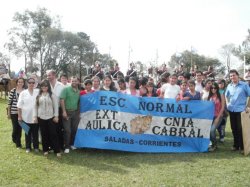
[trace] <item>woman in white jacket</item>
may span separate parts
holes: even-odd
[[[56,153],[59,158],[61,156],[60,152],[60,148],[59,144],[58,135],[56,130],[56,126],[58,122],[58,103],[55,95],[53,95],[51,89],[50,84],[48,80],[43,80],[40,85],[40,90],[38,95],[36,98],[35,106],[34,107],[33,114],[34,122],[39,124],[40,130],[41,128],[42,143],[43,151],[45,156],[48,155],[49,148],[51,145],[55,153]]]

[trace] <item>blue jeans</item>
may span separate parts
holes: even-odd
[[[210,132],[210,139],[212,143],[213,146],[216,145],[216,130],[221,122],[222,120],[222,118],[219,119],[218,124],[214,124],[214,119],[215,121],[216,117],[214,117],[211,127]]]
[[[223,139],[225,136],[225,130],[227,119],[227,117],[223,117],[220,124],[219,125],[217,129],[217,130],[219,134],[220,139]]]

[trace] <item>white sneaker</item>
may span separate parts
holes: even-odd
[[[77,148],[76,147],[72,145],[71,148],[72,150],[76,150]]]
[[[49,152],[44,152],[44,156],[48,156]]]
[[[69,149],[65,149],[64,152],[64,153],[68,154],[66,153],[69,153],[70,150]]]
[[[209,146],[211,147],[212,146],[212,142],[210,140]]]
[[[29,153],[30,151],[30,149],[26,149],[26,153]]]

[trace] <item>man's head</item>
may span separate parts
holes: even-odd
[[[196,71],[196,80],[197,82],[201,82],[202,80],[202,74],[204,74],[200,71]]]
[[[47,73],[47,79],[50,81],[48,82],[52,82],[56,80],[56,72],[53,70],[48,70]]]
[[[237,70],[233,69],[229,71],[230,81],[231,79],[232,83],[238,83],[239,79],[239,72],[238,74]]]
[[[171,85],[175,85],[177,82],[177,74],[172,74],[170,77],[170,83]]]
[[[71,76],[71,86],[74,88],[78,88],[78,86],[79,82],[77,77],[73,76],[72,78]]]
[[[65,85],[67,85],[68,81],[68,76],[66,74],[62,74],[60,77],[60,82]]]

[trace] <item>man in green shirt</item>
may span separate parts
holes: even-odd
[[[76,133],[79,121],[79,106],[80,92],[78,88],[78,81],[77,77],[72,77],[71,80],[71,86],[65,87],[62,92],[60,98],[61,106],[63,114],[62,113],[63,117],[64,137],[64,141],[65,147],[64,153],[69,153],[70,145],[72,149],[76,148],[73,146]]]

